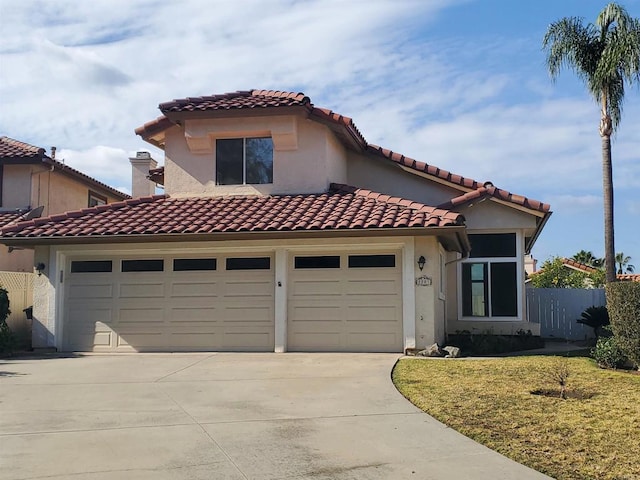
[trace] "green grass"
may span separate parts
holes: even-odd
[[[468,360],[436,360],[404,359],[399,361],[393,372],[393,381],[401,393],[417,406],[437,419],[467,436],[519,462],[560,480],[574,479],[623,480],[640,479],[640,375],[628,372],[601,370],[588,358],[569,358],[533,356],[496,359]],[[559,399],[559,385],[550,380],[550,372],[557,371],[560,362],[568,362],[569,374],[566,400]],[[555,396],[531,394],[535,390],[548,392]]]

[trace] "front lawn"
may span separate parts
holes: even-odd
[[[401,359],[393,370],[393,381],[400,392],[418,407],[452,428],[502,454],[559,480],[574,479],[640,479],[640,375],[628,372],[601,370],[589,358],[572,358],[529,356],[494,359],[442,360],[418,359]],[[549,379],[549,372],[557,372],[563,364],[569,368],[567,400],[559,399],[559,385]]]

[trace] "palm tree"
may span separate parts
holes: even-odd
[[[595,257],[593,253],[590,251],[581,250],[572,257],[572,259],[584,265],[590,266],[596,268],[601,268],[603,264],[603,259]]]
[[[618,265],[617,272],[618,274],[629,273],[634,273],[635,269],[634,265],[630,264],[631,258],[630,256],[625,256],[623,252],[620,252],[615,255],[615,260],[617,267]]]
[[[611,153],[611,135],[617,128],[620,122],[626,82],[630,85],[640,81],[640,20],[629,16],[624,7],[611,2],[600,12],[595,23],[584,25],[582,19],[574,17],[566,17],[550,25],[543,40],[543,48],[547,53],[546,63],[551,76],[554,80],[564,66],[572,69],[584,82],[590,94],[601,105],[600,133],[602,145],[605,251],[606,282],[612,282],[616,280],[615,267],[612,166]]]

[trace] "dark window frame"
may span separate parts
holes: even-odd
[[[108,203],[108,199],[106,196],[96,193],[95,191],[89,190],[88,193],[88,207],[92,207],[101,205],[105,205]],[[91,204],[92,199],[95,199],[100,201],[104,203],[97,203],[94,205]]]
[[[71,273],[113,273],[113,260],[72,260],[70,268]],[[98,267],[101,265],[106,266],[106,264],[110,265],[108,269],[102,269]],[[97,267],[94,269],[88,268],[92,266]]]
[[[348,268],[396,268],[396,254],[350,254],[348,257]]]
[[[121,272],[126,273],[155,273],[164,271],[164,259],[122,259],[120,267],[121,267]],[[144,264],[145,265],[153,268],[143,268]],[[138,262],[137,267],[135,262]],[[124,268],[126,264],[127,268]],[[156,268],[159,266],[161,268]]]
[[[172,264],[172,268],[174,272],[183,272],[206,271],[217,271],[217,258],[209,257],[211,258],[174,258]],[[211,268],[205,268],[207,267],[213,267]]]
[[[250,256],[248,257],[229,257],[225,258],[225,270],[229,271],[265,270],[271,270],[271,257],[267,256]]]
[[[215,174],[215,185],[265,185],[273,183],[274,163],[274,149],[273,138],[270,136],[249,136],[245,137],[223,138],[216,139],[215,153],[216,157]],[[271,141],[271,149],[270,170],[268,176],[269,181],[256,183],[248,181],[248,157],[247,142],[253,140],[263,140],[267,139]],[[240,183],[221,183],[221,173],[219,169],[221,163],[219,158],[220,156],[220,151],[219,142],[237,142],[242,140],[242,150],[241,154],[242,160],[242,179]]]
[[[321,269],[339,269],[341,266],[341,260],[340,255],[296,255],[294,258],[294,269],[298,270],[303,269],[312,269],[316,270]]]
[[[488,233],[468,234],[471,246],[470,258],[514,258],[517,254],[517,235],[513,232],[505,233]]]

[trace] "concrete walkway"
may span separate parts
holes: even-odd
[[[94,355],[66,358],[0,360],[0,479],[131,479],[178,480],[312,479],[316,480],[379,479],[548,479],[462,436],[415,408],[396,391],[389,376],[398,354],[136,354],[130,355]]]

